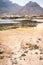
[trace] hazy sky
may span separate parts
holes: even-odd
[[[43,7],[43,0],[9,0],[12,1],[14,3],[16,3],[23,6],[24,5],[28,2],[31,1],[36,2],[41,6]]]

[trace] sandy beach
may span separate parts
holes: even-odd
[[[0,57],[0,65],[43,65],[43,26],[41,27],[37,26],[36,28],[28,28],[30,27],[26,28],[20,28],[14,29],[4,30],[0,31],[0,51],[1,49],[0,54],[1,52]]]

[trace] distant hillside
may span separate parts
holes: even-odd
[[[9,13],[16,14],[17,14],[17,13],[21,8],[22,7],[15,3],[13,4],[11,4],[8,8]]]
[[[41,6],[40,8],[40,4],[39,6],[36,2],[33,2],[31,1],[24,6],[22,7],[15,3],[10,2],[12,1],[6,0],[0,0],[0,14],[6,13],[15,14],[21,14],[34,15],[39,15],[43,14],[43,8]]]
[[[14,5],[11,1],[7,0],[1,0],[0,3],[0,14],[3,13],[17,13],[20,8],[21,8],[18,4],[14,3]]]
[[[21,14],[33,15],[38,15],[43,14],[43,8],[41,6],[40,8],[40,4],[39,6],[36,2],[29,1],[31,2],[27,3],[24,7],[23,6],[19,12]]]
[[[12,3],[8,0],[4,1],[6,0],[0,0],[0,13],[7,13],[8,11],[8,6]]]

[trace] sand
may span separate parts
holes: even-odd
[[[0,56],[4,57],[3,56],[5,57],[1,59],[0,60],[0,65],[43,65],[43,27],[41,28],[37,27],[35,28],[23,28],[13,29],[0,31],[0,47],[3,53],[1,53]],[[3,52],[3,51],[4,51],[5,52]]]

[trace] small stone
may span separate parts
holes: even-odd
[[[38,52],[35,52],[35,54],[38,54]]]
[[[17,64],[17,60],[15,60],[14,64]]]
[[[25,44],[28,45],[28,43]]]
[[[4,52],[1,48],[0,50],[0,54],[3,54]]]
[[[39,43],[39,41],[36,42]]]
[[[23,52],[26,53],[28,53],[28,51]]]
[[[41,41],[41,38],[37,39],[40,41]]]
[[[27,56],[24,54],[20,55],[23,56]]]
[[[19,59],[22,60],[22,58]]]
[[[24,59],[25,61],[25,58]]]
[[[39,49],[39,46],[35,45],[34,47],[35,49]]]
[[[43,59],[40,55],[40,60],[43,60]]]
[[[0,59],[4,59],[4,58],[3,54],[1,57],[0,55]]]

